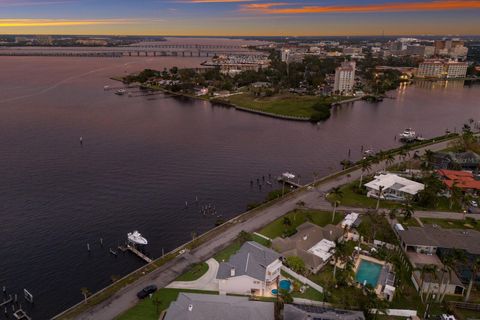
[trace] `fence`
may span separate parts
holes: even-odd
[[[281,269],[283,271],[295,278],[304,284],[306,284],[313,288],[321,293],[323,293],[324,289],[320,286],[314,282],[303,276],[297,273],[285,266],[282,266]]]

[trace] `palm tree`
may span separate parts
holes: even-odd
[[[84,303],[87,303],[87,299],[91,294],[91,293],[88,288],[84,287],[83,287],[80,289],[82,294],[84,297]]]
[[[391,153],[390,153],[386,156],[385,161],[386,159],[385,164],[385,171],[387,170],[387,166],[391,166],[395,161],[395,156]]]
[[[401,212],[403,215],[404,216],[404,220],[409,220],[414,214],[414,210],[411,197],[407,197],[403,204],[402,205]]]
[[[333,274],[334,281],[336,277],[337,263],[341,261],[345,261],[347,257],[347,248],[344,242],[335,241],[335,247],[331,249],[333,252],[334,265]]]
[[[450,198],[450,202],[449,207],[451,210],[454,204],[458,204],[461,202],[462,196],[462,190],[458,187],[456,182],[454,182],[451,187]]]
[[[434,161],[434,152],[428,149],[426,149],[424,153],[424,157],[425,161],[424,163],[425,163],[423,167],[426,169],[431,169]]]
[[[361,188],[363,180],[364,173],[370,171],[371,169],[371,164],[369,160],[370,159],[363,159],[361,162],[361,174],[359,184],[359,188]]]
[[[451,280],[451,273],[454,262],[454,258],[453,255],[449,254],[443,258],[442,273],[441,279],[437,294],[437,302],[441,302],[443,299]],[[448,273],[448,277],[444,287],[443,294],[441,289],[442,287],[444,278],[446,273]]]
[[[420,297],[423,304],[423,286],[425,278],[425,274],[429,272],[430,265],[422,265],[422,266],[420,269],[416,269],[416,270],[420,270],[420,280],[419,289]]]
[[[385,151],[381,150],[376,154],[376,156],[379,161],[379,163],[380,163],[385,160],[387,155]]]
[[[340,187],[335,187],[330,190],[330,194],[331,198],[333,201],[332,205],[333,205],[332,224],[333,224],[335,217],[336,209],[340,201],[343,197],[343,193]]]
[[[432,265],[429,269],[429,274],[432,275],[432,279],[430,279],[427,289],[425,300],[426,301],[428,302],[429,296],[430,298],[431,290],[431,285],[433,281],[438,279],[437,274],[438,268],[436,265]]]
[[[468,301],[470,297],[472,287],[475,281],[477,276],[480,271],[480,258],[477,257],[473,262],[471,265],[471,275],[469,283],[465,297],[465,302],[469,302]]]
[[[377,199],[376,210],[377,211],[378,211],[380,203],[380,200],[383,194],[383,192],[384,186],[379,186],[379,191]]]

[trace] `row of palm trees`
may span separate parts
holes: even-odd
[[[466,293],[463,301],[468,302],[470,298],[472,288],[480,271],[480,258],[476,258],[469,263],[465,252],[461,250],[454,250],[454,251],[446,255],[442,259],[442,264],[441,268],[436,265],[424,265],[416,270],[420,271],[420,297],[423,303],[429,302],[430,297],[434,294],[433,289],[431,286],[432,281],[429,282],[426,292],[424,292],[423,287],[426,275],[430,275],[435,281],[438,280],[438,273],[441,272],[440,280],[436,294],[435,302],[439,303],[443,301],[446,295],[448,287],[451,282],[453,273],[456,265],[460,263],[469,265],[471,270],[470,278]]]

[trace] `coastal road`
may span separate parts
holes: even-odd
[[[357,169],[349,173],[325,181],[310,190],[302,190],[293,195],[260,210],[252,217],[247,220],[235,219],[236,223],[220,234],[201,245],[189,253],[178,256],[144,277],[119,291],[112,297],[74,319],[81,320],[111,320],[132,307],[137,303],[136,293],[146,286],[153,283],[160,287],[165,287],[179,275],[186,271],[191,264],[207,260],[217,252],[233,242],[241,231],[253,232],[258,230],[296,208],[296,203],[300,201],[305,202],[305,207],[331,209],[330,205],[325,199],[325,194],[334,187],[353,182],[360,178],[361,170]],[[447,148],[452,140],[448,140],[414,150],[421,155],[428,149],[432,151],[437,151]],[[369,174],[385,169],[385,164],[373,164]],[[394,163],[398,163],[402,161],[401,157],[397,156]]]

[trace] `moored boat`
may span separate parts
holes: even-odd
[[[147,245],[148,243],[147,239],[140,234],[137,230],[136,230],[131,233],[128,233],[127,235],[128,241],[133,243],[136,244],[143,245]]]

